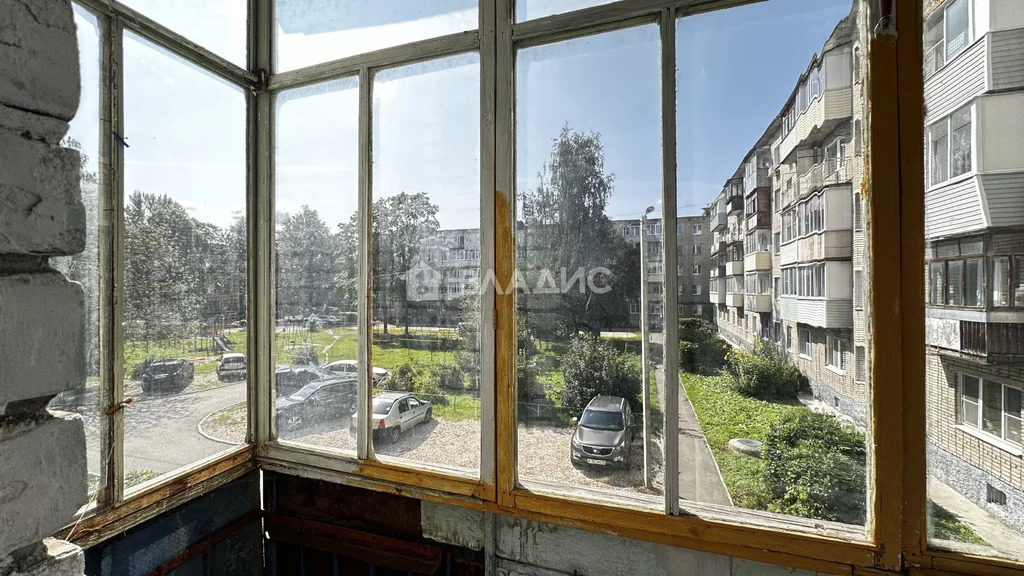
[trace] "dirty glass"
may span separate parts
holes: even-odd
[[[124,4],[162,25],[243,68],[247,68],[247,13],[249,2],[245,0],[124,0]]]
[[[481,275],[480,192],[480,58],[474,53],[383,70],[375,75],[372,88],[373,208],[372,212],[373,344],[374,369],[379,373],[373,388],[374,398],[394,402],[387,414],[374,414],[371,426],[375,454],[433,465],[478,475],[480,467],[480,367],[481,291],[494,287]]]
[[[247,321],[246,296],[246,217],[245,96],[242,90],[227,84],[127,31],[124,36],[124,132],[116,137],[124,152],[123,287],[121,325],[124,395],[133,400],[124,410],[124,479],[126,488],[213,456],[245,441],[247,431],[246,370],[228,370],[223,359],[246,352]]]
[[[928,188],[925,198],[925,259],[931,285],[925,309],[925,388],[929,546],[974,554],[1024,560],[1024,475],[1020,401],[1024,383],[1024,303],[1018,280],[1024,258],[1024,225],[1018,215],[1024,206],[1024,196],[1003,194],[1003,190],[1024,185],[1024,141],[1001,128],[1020,121],[1024,103],[1024,82],[1006,66],[1009,56],[1000,47],[1024,40],[1020,16],[1001,9],[1001,3],[988,0],[925,2],[926,46],[933,43],[943,69],[934,75],[926,57],[924,92]],[[971,85],[946,80],[972,74],[987,71],[989,83],[1003,87],[996,100]],[[988,49],[975,50],[978,43],[988,44]]]
[[[516,290],[517,334],[516,366],[519,481],[543,482],[553,489],[590,488],[622,496],[644,496],[644,505],[661,506],[664,483],[662,421],[662,332],[665,274],[677,274],[682,291],[690,295],[692,284],[702,284],[704,271],[693,265],[692,240],[702,238],[702,230],[686,226],[664,230],[661,221],[661,96],[659,31],[655,25],[646,25],[519,50],[516,55],[516,285],[504,288]],[[668,271],[663,267],[663,236],[674,233],[679,237],[680,268]],[[591,426],[592,412],[612,413],[623,422],[613,429]],[[615,82],[609,83],[608,69],[616,69]],[[650,415],[645,425],[645,405]]]
[[[347,0],[335,2],[323,2],[319,0],[274,0],[274,72],[282,72],[417,41],[476,29],[478,25],[477,0],[444,0],[422,1],[394,0]]]
[[[50,265],[71,280],[81,284],[85,303],[85,386],[58,394],[49,404],[49,409],[78,413],[82,418],[85,430],[87,456],[89,505],[95,501],[95,493],[99,486],[101,462],[99,420],[100,391],[99,370],[100,357],[99,338],[99,223],[100,203],[98,186],[99,162],[99,43],[98,24],[95,16],[76,5],[74,11],[79,51],[81,80],[81,97],[77,113],[61,145],[80,151],[80,184],[86,219],[86,234],[85,249],[77,255],[50,259]]]
[[[682,507],[689,501],[807,518],[849,538],[863,538],[869,508],[867,439],[870,422],[870,342],[866,339],[870,299],[870,259],[863,248],[871,222],[860,193],[867,150],[843,144],[865,136],[854,132],[866,125],[865,73],[852,69],[867,62],[851,54],[867,50],[868,2],[772,1],[681,18],[677,26],[677,203],[680,217],[703,218],[708,229],[709,317],[679,317],[679,341],[665,344],[679,349],[679,475],[677,479]],[[857,309],[853,306],[854,278],[861,278]],[[854,227],[854,212],[865,220]],[[766,239],[780,238],[776,249]]]
[[[516,0],[515,5],[515,20],[519,22],[560,14],[612,2],[614,0]]]
[[[346,78],[279,93],[276,97],[274,175],[276,219],[275,228],[275,329],[274,415],[277,438],[355,453],[353,417],[357,400],[358,221],[358,78]]]

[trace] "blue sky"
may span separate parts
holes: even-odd
[[[712,198],[781,107],[807,63],[849,8],[851,0],[777,0],[680,19],[677,30],[678,201],[680,214],[694,214]],[[536,187],[538,173],[549,159],[551,142],[563,126],[601,134],[606,154],[605,170],[616,176],[607,214],[616,218],[637,217],[647,205],[661,206],[659,38],[656,26],[647,25],[519,51],[516,64],[517,98],[516,187]],[[224,225],[244,209],[244,101],[242,92],[141,41],[125,38],[126,190],[170,194],[200,219]],[[442,227],[476,227],[479,223],[479,59],[469,55],[382,72],[374,84],[374,195],[425,191],[439,205]],[[357,82],[353,79],[281,95],[278,102],[277,210],[292,211],[306,203],[317,209],[330,225],[346,220],[355,208],[357,180]],[[379,22],[367,14],[330,31],[318,20],[301,20],[278,29],[279,59],[282,69],[346,55],[362,45],[377,48],[417,36],[447,33],[475,26],[476,10],[468,0],[448,0],[403,22]],[[127,3],[241,64],[244,59],[244,0],[164,2],[156,0],[132,0]],[[98,122],[96,40],[90,21],[78,16],[83,62],[83,100],[69,135],[82,141],[85,153],[95,160]],[[601,0],[530,0],[518,10],[520,17],[547,14]],[[366,0],[349,0],[361,10],[374,5]],[[293,8],[310,0],[281,0]]]

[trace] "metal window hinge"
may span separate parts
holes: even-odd
[[[254,95],[259,95],[266,91],[269,77],[268,72],[264,69],[260,68],[252,71],[255,77],[250,82],[250,89]]]

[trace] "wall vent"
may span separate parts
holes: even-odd
[[[994,487],[990,484],[986,483],[987,493],[987,502],[1005,506],[1006,504],[1006,494]]]

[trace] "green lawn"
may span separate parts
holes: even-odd
[[[933,532],[932,537],[937,539],[950,540],[964,543],[988,546],[989,544],[982,538],[968,525],[959,520],[960,519],[943,507],[929,500],[930,518]]]
[[[248,410],[247,409],[247,403],[245,401],[229,406],[215,413],[209,418],[209,423],[226,426],[239,425],[244,427],[247,423]]]
[[[445,395],[446,404],[438,403],[435,398],[428,396],[423,398],[434,402],[433,409],[433,415],[438,418],[449,421],[474,420],[480,420],[480,400],[471,395],[453,394]]]
[[[693,406],[706,439],[717,462],[734,503],[738,506],[755,509],[766,509],[766,493],[761,480],[764,464],[761,459],[734,452],[728,448],[728,441],[734,438],[748,438],[764,442],[772,426],[788,415],[810,409],[800,404],[781,404],[745,397],[728,389],[727,376],[701,376],[681,372],[680,376],[688,398]]]

